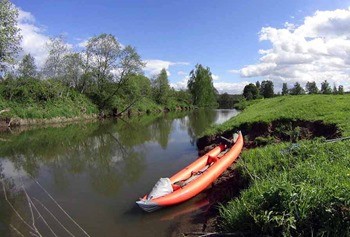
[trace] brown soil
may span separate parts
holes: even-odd
[[[239,130],[243,133],[245,141],[245,148],[252,148],[262,146],[273,143],[284,142],[294,142],[305,139],[312,139],[318,137],[323,137],[327,139],[333,139],[341,136],[341,133],[336,124],[328,124],[321,121],[309,121],[301,120],[282,119],[267,123],[262,122],[250,123],[244,123],[238,128],[223,132],[222,134],[207,136],[198,139],[197,146],[200,154],[204,154],[214,146],[221,142],[220,136],[230,139],[232,139],[233,133]]]

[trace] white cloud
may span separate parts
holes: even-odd
[[[187,75],[189,74],[183,71],[178,71],[178,73],[177,74],[181,76]]]
[[[190,65],[190,63],[186,62],[174,62],[161,60],[155,59],[150,59],[148,60],[144,60],[144,61],[146,64],[144,70],[152,75],[155,75],[160,73],[160,72],[163,68],[166,69],[168,76],[170,76],[170,72],[168,70],[170,66],[181,65]]]
[[[187,83],[189,79],[189,76],[185,76],[181,81],[174,83],[170,83],[170,86],[177,90],[183,89],[187,89]]]
[[[219,76],[214,74],[212,74],[212,79],[215,81],[219,80]]]
[[[232,69],[227,71],[230,73],[235,74],[240,74],[241,70],[239,69]]]
[[[49,40],[48,36],[44,34],[44,30],[43,27],[40,27],[35,24],[35,19],[33,15],[29,12],[24,11],[19,8],[18,26],[21,30],[20,34],[23,36],[21,46],[25,54],[29,53],[35,58],[36,64],[40,67],[43,65],[48,54],[48,50],[47,49],[46,44]]]
[[[260,41],[268,41],[272,44],[270,49],[259,50],[260,58],[259,63],[246,66],[240,70],[241,77],[262,77],[274,81],[277,89],[280,89],[281,82],[288,82],[290,87],[296,82],[304,84],[308,81],[315,81],[320,84],[323,80],[328,80],[331,84],[335,83],[344,85],[348,91],[350,88],[350,78],[349,74],[350,62],[350,8],[348,9],[340,9],[332,11],[317,11],[311,16],[306,17],[301,25],[297,26],[287,22],[283,28],[263,27],[260,32],[259,37]],[[236,72],[239,70],[231,70],[231,72]]]
[[[87,45],[90,38],[83,40],[82,40],[76,45],[81,48],[85,48]]]
[[[220,92],[218,93],[223,93],[225,92],[231,94],[241,94],[243,90],[244,86],[245,86],[251,82],[246,81],[236,82],[220,82],[214,81],[213,84],[215,88]],[[187,89],[187,85],[189,78],[189,76],[187,76],[178,82],[174,83],[170,83],[170,86],[177,90],[183,89]]]
[[[245,86],[251,82],[246,81],[242,81],[240,82],[236,82],[238,83],[232,82],[215,82],[213,83],[215,88],[219,91],[220,94],[225,92],[231,94],[240,94],[242,93]]]

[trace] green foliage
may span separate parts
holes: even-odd
[[[325,81],[321,83],[321,91],[319,91],[323,94],[332,94],[332,90],[328,82],[327,81],[326,79]]]
[[[268,80],[263,80],[265,81],[262,81],[260,88],[260,95],[261,95],[265,98],[270,98],[274,96],[274,86],[273,82]]]
[[[251,150],[243,152],[242,159],[238,165],[238,171],[250,185],[249,189],[245,190],[238,199],[233,200],[226,206],[221,206],[220,213],[223,219],[221,224],[225,231],[246,231],[258,234],[280,236],[349,236],[350,227],[350,191],[349,174],[350,170],[350,142],[342,142],[326,144],[320,140],[310,142],[304,142],[297,145],[280,144]]]
[[[19,65],[18,71],[20,76],[23,77],[27,78],[29,77],[33,78],[37,76],[37,69],[36,67],[34,58],[29,54],[25,54]]]
[[[153,88],[154,98],[156,102],[160,104],[165,105],[167,104],[169,98],[170,88],[169,84],[168,77],[166,70],[163,68],[160,73],[160,74],[156,76],[152,83],[153,84]]]
[[[211,128],[206,131],[206,134],[216,134],[216,133],[237,128],[243,123],[264,122],[268,123],[278,119],[283,119],[298,120],[296,119],[311,121],[321,120],[327,123],[335,123],[341,129],[344,136],[350,135],[350,125],[347,120],[350,116],[349,104],[350,96],[349,94],[335,96],[333,95],[312,95],[290,96],[278,97],[270,99],[258,100],[255,101],[245,109],[243,113],[241,113],[223,124]]]
[[[7,117],[32,118],[43,118],[66,117],[74,117],[84,115],[97,114],[96,106],[92,104],[92,102],[84,96],[73,90],[66,87],[59,82],[54,80],[41,80],[30,78],[18,78],[20,79],[6,80],[0,84],[0,108],[10,108],[10,112],[1,115]]]
[[[242,98],[242,96],[240,95],[231,95],[227,93],[223,93],[223,94],[218,95],[218,100],[219,108],[224,109],[229,109],[234,108],[235,104],[241,100]]]
[[[258,98],[259,96],[259,90],[257,86],[251,83],[245,86],[243,91],[243,95],[246,100],[253,100]]]
[[[306,85],[306,90],[308,94],[315,94],[319,93],[319,90],[317,86],[315,81],[311,82],[307,82]]]
[[[296,82],[294,86],[290,91],[290,94],[293,95],[300,95],[305,94],[305,90],[301,87],[300,83]]]
[[[14,64],[14,59],[18,53],[20,49],[20,41],[21,39],[20,30],[17,25],[18,9],[8,0],[1,0],[0,3],[0,72],[4,71],[8,64]]]
[[[204,68],[201,64],[197,64],[195,68],[195,69],[190,72],[190,78],[187,85],[190,93],[192,94],[193,102],[194,105],[200,107],[215,107],[217,106],[216,97],[216,90],[213,85],[213,82],[212,75],[209,68]]]
[[[69,49],[65,40],[63,36],[58,36],[60,37],[54,37],[49,39],[51,40],[47,43],[47,47],[49,51],[49,54],[45,62],[43,69],[43,73],[46,78],[62,78],[65,72],[64,69],[64,59],[65,55],[69,53]]]
[[[282,95],[288,95],[289,93],[289,92],[288,88],[287,83],[283,83],[282,88]]]

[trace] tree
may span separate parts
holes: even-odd
[[[19,65],[18,71],[20,76],[23,77],[27,78],[29,77],[34,78],[37,74],[37,69],[35,63],[35,59],[29,54],[25,54]]]
[[[236,102],[233,95],[229,95],[228,93],[224,93],[218,96],[219,109],[220,108],[225,109],[230,109],[234,107],[234,103]]]
[[[118,94],[119,91],[131,75],[136,74],[140,74],[144,65],[135,48],[127,45],[123,50],[120,44],[112,34],[102,34],[92,38],[89,40],[85,50],[83,59],[84,81],[86,81],[89,77],[95,84],[96,88],[91,92],[91,96],[99,106],[101,110],[111,105],[113,97]]]
[[[263,80],[265,81],[262,81],[260,88],[260,95],[261,95],[265,98],[270,98],[274,96],[274,87],[273,82],[268,80]]]
[[[311,82],[307,82],[306,85],[306,90],[308,94],[315,94],[319,93],[319,90],[317,86],[315,81]]]
[[[81,87],[83,82],[81,81],[83,73],[82,64],[82,59],[80,54],[78,53],[69,53],[71,54],[66,54],[63,58],[63,66],[64,74],[62,80],[63,83],[68,86],[76,89],[80,89]]]
[[[344,89],[343,85],[339,85],[338,90],[338,94],[344,94]]]
[[[190,77],[187,85],[190,93],[191,93],[193,101],[193,104],[200,107],[210,107],[217,106],[216,95],[216,90],[214,86],[213,87],[213,82],[212,75],[209,68],[208,67],[204,68],[201,64],[197,64],[195,68],[195,69],[190,72]]]
[[[246,100],[250,100],[257,99],[259,95],[259,91],[257,87],[252,83],[249,84],[244,87],[243,94],[244,98],[246,98]]]
[[[333,90],[333,94],[338,94],[338,92],[336,84],[334,82],[333,88],[332,92]]]
[[[259,83],[261,82],[257,81],[256,84],[255,84],[258,89],[260,89],[261,84]]]
[[[291,95],[300,95],[305,94],[305,90],[301,87],[300,83],[296,82],[290,92]]]
[[[282,95],[288,95],[289,93],[289,92],[288,88],[287,83],[283,83],[282,88]]]
[[[321,93],[324,94],[332,94],[332,90],[328,82],[327,81],[326,79],[325,81],[321,83]]]
[[[0,3],[0,78],[2,73],[6,71],[7,66],[14,63],[14,59],[20,50],[20,41],[21,39],[20,30],[17,26],[18,11],[16,7],[8,0],[1,0]]]
[[[69,49],[63,37],[64,36],[58,36],[60,37],[51,38],[49,42],[47,43],[47,47],[49,51],[49,54],[45,62],[43,69],[43,73],[46,78],[62,78],[64,75],[64,58],[68,53],[69,55]]]
[[[169,97],[170,88],[167,74],[166,70],[163,68],[161,71],[153,81],[153,85],[154,95],[155,101],[160,104],[165,105],[167,104]]]
[[[86,48],[86,54],[88,58],[89,69],[90,69],[99,87],[107,80],[111,80],[114,75],[111,74],[112,70],[117,70],[118,66],[118,60],[121,54],[121,48],[120,44],[113,35],[109,34],[101,34],[101,35],[93,37],[88,41]]]

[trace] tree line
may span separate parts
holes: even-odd
[[[123,46],[114,35],[105,33],[89,38],[83,51],[74,51],[65,40],[64,36],[52,37],[47,44],[48,55],[42,67],[38,68],[34,57],[30,54],[26,54],[18,61],[18,55],[23,54],[20,45],[22,38],[17,24],[18,10],[9,0],[0,0],[0,6],[1,13],[0,18],[0,92],[2,97],[7,100],[25,99],[23,94],[29,94],[33,87],[42,94],[49,93],[58,98],[64,95],[67,88],[88,97],[98,108],[101,113],[117,113],[124,109],[128,108],[137,102],[139,106],[148,107],[152,105],[156,105],[166,108],[185,107],[194,105],[200,107],[212,107],[217,105],[216,98],[216,90],[213,85],[212,75],[209,68],[198,63],[190,73],[187,89],[176,90],[170,86],[166,69],[162,69],[160,73],[149,78],[144,75],[143,69],[146,65],[134,46],[129,45]],[[50,86],[44,88],[42,84],[50,84],[63,88],[60,92],[50,90]],[[45,102],[53,97],[38,95],[40,101]],[[144,100],[144,105],[139,102]]]
[[[292,95],[315,94],[344,94],[344,88],[342,84],[337,87],[334,83],[333,89],[327,80],[323,81],[321,84],[321,88],[319,89],[315,81],[307,82],[304,89],[297,81],[292,88],[288,88],[288,84],[283,82],[281,93],[275,94],[274,89],[274,83],[269,80],[265,80],[260,83],[258,80],[255,84],[251,83],[245,86],[243,90],[243,97],[247,100],[252,100],[262,98],[270,98],[276,96],[283,95],[281,96],[288,95]]]

